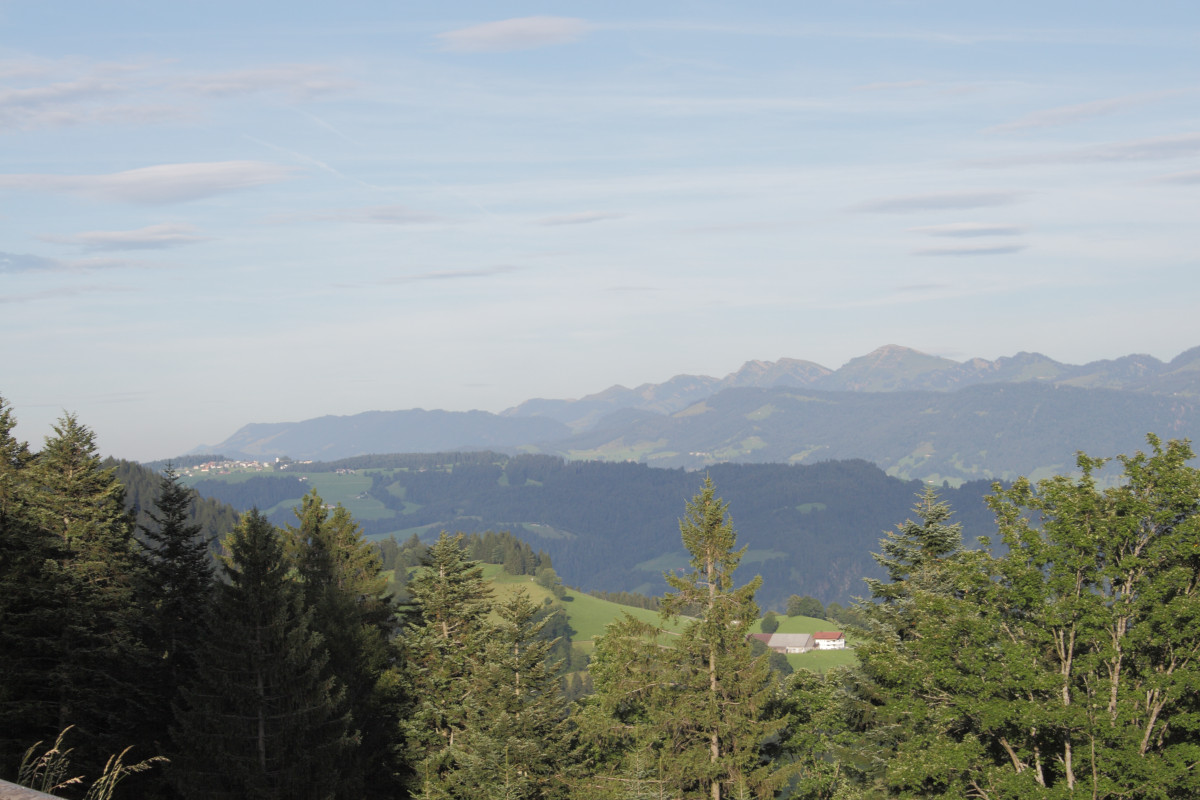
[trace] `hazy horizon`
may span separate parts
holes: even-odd
[[[1200,342],[1195,309],[1200,291],[1200,86],[1195,71],[1200,8],[1176,3],[1107,6],[1078,2],[979,7],[951,2],[868,2],[828,6],[592,3],[558,5],[452,3],[410,8],[376,1],[312,8],[288,4],[45,4],[0,2],[0,334],[5,344],[0,390],[35,448],[65,409],[95,430],[103,453],[146,461],[224,440],[244,424],[411,408],[500,411],[530,398],[576,398],[619,384],[660,383],[679,373],[725,376],[749,360],[806,359],[834,369],[887,343],[961,361],[1034,351],[1071,365],[1143,352],[1166,362]]]

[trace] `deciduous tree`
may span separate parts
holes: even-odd
[[[1125,471],[1120,484],[1102,490],[1095,475],[1106,461],[1079,455],[1077,478],[1061,476],[1033,484],[1023,478],[991,499],[1006,552],[957,551],[942,539],[927,552],[942,554],[930,561],[919,549],[900,572],[903,592],[888,590],[873,616],[881,622],[860,654],[866,680],[858,694],[866,713],[860,751],[886,757],[876,785],[892,795],[910,797],[1193,797],[1200,791],[1199,725],[1200,655],[1200,473],[1186,464],[1193,454],[1187,443],[1150,438],[1151,453],[1118,458]]]

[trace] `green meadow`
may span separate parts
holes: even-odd
[[[671,631],[680,631],[687,622],[686,617],[662,623],[658,612],[622,605],[568,589],[561,602],[573,631],[573,642],[589,654],[594,647],[595,639],[604,633],[606,627],[626,613],[636,618]],[[493,585],[496,599],[501,602],[523,588],[535,603],[542,603],[553,595],[527,575],[517,576],[505,573],[500,565],[484,564],[484,575]],[[788,661],[794,668],[822,672],[836,666],[857,664],[856,652],[851,648],[838,651],[824,651],[787,655]],[[807,633],[837,629],[831,622],[814,618],[798,616],[794,617],[780,617],[779,633]],[[751,634],[761,632],[761,621],[756,621],[750,629]]]
[[[857,664],[853,638],[848,638],[848,648],[841,650],[815,651],[807,653],[785,655],[793,669],[804,669],[816,672],[824,672],[833,667],[840,666],[851,666]],[[816,618],[801,616],[790,617],[778,616],[779,623],[778,633],[809,633],[841,629],[834,623]],[[761,633],[761,619],[750,628],[752,633]]]

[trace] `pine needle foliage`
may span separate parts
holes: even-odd
[[[344,755],[343,780],[338,783],[337,796],[349,800],[395,796],[400,789],[396,779],[402,768],[397,758],[399,745],[396,721],[401,712],[400,671],[397,649],[392,640],[397,624],[378,552],[368,544],[348,511],[339,503],[331,512],[315,489],[305,496],[296,513],[298,525],[286,530],[286,544],[292,566],[301,583],[306,604],[311,608],[313,627],[321,635],[328,658],[325,671],[345,689],[345,702],[355,730],[351,749]]]
[[[687,505],[680,526],[681,539],[691,555],[692,571],[685,575],[666,574],[666,581],[676,591],[665,596],[662,606],[663,620],[693,609],[697,615],[677,638],[629,616],[611,626],[597,645],[591,669],[596,691],[576,716],[591,774],[579,780],[580,796],[600,798],[621,797],[630,789],[641,795],[656,789],[669,797],[703,797],[719,800],[743,794],[769,796],[788,782],[793,767],[766,758],[768,743],[782,735],[787,723],[766,655],[754,657],[745,634],[759,611],[753,599],[761,578],[736,588],[732,577],[742,557],[726,503],[717,497],[712,480],[707,478],[700,492]]]
[[[471,797],[470,785],[462,776],[471,769],[471,753],[468,744],[477,706],[487,703],[488,685],[479,679],[480,661],[490,632],[485,619],[490,609],[491,591],[477,562],[467,561],[460,536],[453,537],[443,532],[429,550],[425,562],[409,583],[413,614],[406,636],[406,659],[414,703],[407,719],[402,721],[409,761],[414,771],[413,796],[428,798]]]
[[[313,630],[313,611],[305,605],[302,588],[290,575],[279,532],[256,510],[247,513],[224,542],[227,583],[219,585],[214,613],[194,683],[185,689],[172,734],[177,748],[171,771],[173,782],[183,797],[209,800],[244,797],[313,800],[331,799],[341,778],[342,761],[349,744],[349,719],[342,702],[343,691],[326,672],[327,657],[320,635]]]

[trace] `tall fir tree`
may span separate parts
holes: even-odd
[[[63,569],[69,554],[62,538],[37,521],[34,485],[30,467],[33,457],[27,445],[14,438],[15,419],[7,402],[0,396],[0,676],[0,777],[14,780],[22,753],[37,740],[51,741],[59,730],[60,691],[57,678],[61,665],[67,660],[65,627],[69,614],[70,593],[63,591],[66,580]]]
[[[873,555],[874,560],[887,572],[887,581],[869,578],[866,582],[876,603],[868,608],[875,623],[889,626],[901,639],[906,636],[911,622],[906,620],[912,597],[918,590],[944,593],[952,590],[945,582],[943,564],[959,555],[963,550],[961,524],[949,522],[953,514],[948,504],[939,500],[936,492],[931,486],[926,486],[912,509],[918,521],[908,519],[880,539],[881,552]]]
[[[469,755],[460,778],[475,787],[476,797],[498,800],[548,800],[564,797],[571,767],[565,708],[555,667],[548,660],[553,641],[543,635],[551,617],[521,589],[495,608],[496,623],[485,647],[478,680],[487,688],[474,710],[464,749]]]
[[[663,598],[663,620],[689,610],[697,614],[678,637],[664,637],[662,629],[629,618],[609,627],[596,648],[592,669],[596,691],[576,717],[588,757],[590,774],[579,782],[579,796],[613,798],[657,791],[659,796],[721,799],[768,795],[787,783],[795,768],[766,758],[768,745],[784,733],[787,720],[766,655],[754,657],[745,634],[758,613],[753,598],[761,578],[736,588],[732,578],[745,549],[736,549],[736,533],[711,480],[707,478],[700,493],[689,502],[679,528],[694,571],[684,576],[665,575],[674,592]]]
[[[169,464],[161,479],[154,510],[147,513],[151,524],[141,526],[144,566],[142,588],[146,610],[147,643],[159,665],[164,686],[158,694],[168,708],[178,686],[187,681],[195,670],[201,633],[204,629],[215,586],[214,567],[209,541],[203,534],[202,526],[191,522],[191,510],[195,499],[194,492],[185,485]]]
[[[392,640],[397,624],[395,611],[387,594],[387,583],[377,551],[366,542],[349,512],[339,503],[331,514],[315,489],[305,496],[296,511],[298,526],[287,528],[288,550],[302,582],[306,601],[313,611],[313,625],[330,657],[326,669],[346,690],[346,703],[356,730],[354,746],[345,756],[345,768],[336,796],[346,798],[394,797],[401,788],[399,781],[403,768],[400,757],[401,743],[395,720],[399,717],[403,697],[398,648]]]
[[[834,747],[842,754],[843,777],[871,797],[891,796],[889,771],[893,772],[899,755],[928,747],[931,765],[953,761],[953,754],[945,747],[953,737],[938,738],[934,727],[922,723],[932,713],[924,692],[914,683],[922,674],[921,660],[916,654],[917,642],[924,634],[921,629],[932,606],[938,606],[940,614],[948,616],[959,614],[952,606],[959,594],[955,576],[961,576],[978,553],[967,554],[962,547],[961,525],[951,522],[952,511],[930,486],[917,495],[910,517],[880,538],[880,552],[873,556],[887,574],[887,580],[866,579],[873,600],[859,602],[856,607],[869,635],[857,649],[860,667],[842,676],[841,715],[849,728]]]
[[[477,706],[485,703],[489,688],[480,676],[480,662],[489,631],[485,618],[490,610],[491,592],[477,563],[465,560],[461,535],[452,537],[443,532],[430,548],[425,563],[409,583],[414,619],[407,629],[406,654],[413,699],[412,710],[403,723],[411,767],[414,771],[413,795],[424,798],[472,798],[471,786],[463,777],[470,768],[469,731]]]
[[[783,718],[770,719],[775,689],[767,655],[754,657],[745,634],[759,613],[753,596],[761,584],[760,576],[737,588],[732,577],[747,547],[736,549],[737,536],[724,501],[717,497],[711,477],[706,479],[700,492],[688,503],[680,527],[683,544],[691,556],[692,572],[682,577],[669,573],[664,576],[674,592],[664,596],[663,617],[678,615],[685,609],[699,608],[699,618],[687,625],[676,648],[683,657],[677,705],[684,741],[673,765],[712,800],[766,792],[780,787],[789,777],[779,764],[761,763],[764,744],[787,725]]]
[[[664,642],[664,630],[627,614],[609,625],[597,640],[589,669],[595,691],[576,706],[571,719],[580,740],[580,769],[572,779],[571,796],[580,800],[613,800],[661,798],[679,795],[671,766],[676,746],[675,681],[682,666],[675,650]]]
[[[125,511],[123,489],[110,468],[103,468],[92,431],[68,413],[54,427],[54,432],[28,468],[31,489],[30,506],[33,524],[59,540],[59,591],[65,595],[64,615],[52,628],[59,638],[57,663],[45,665],[56,683],[58,699],[57,729],[73,725],[83,739],[76,749],[75,760],[84,771],[99,772],[108,753],[118,752],[135,738],[139,722],[145,715],[148,701],[143,685],[149,658],[138,634],[140,610],[136,591],[140,572],[131,516]]]
[[[200,656],[200,668],[193,683],[184,690],[173,735],[176,748],[170,770],[173,783],[185,799],[260,798],[328,800],[334,796],[342,776],[343,758],[348,746],[349,718],[342,705],[342,691],[334,678],[325,676],[327,658],[320,635],[312,627],[313,611],[305,605],[302,587],[290,577],[279,532],[257,509],[246,514],[224,543],[227,583],[218,586],[213,617]]]
[[[173,719],[172,706],[179,701],[180,687],[191,682],[198,667],[198,654],[211,608],[215,582],[210,543],[199,524],[191,522],[195,496],[169,464],[158,482],[152,508],[143,515],[146,523],[139,525],[142,564],[138,603],[143,610],[140,632],[151,657],[141,688],[149,699],[133,743],[140,745],[138,752],[161,754],[171,750],[169,729]],[[156,770],[135,780],[142,796],[163,795],[169,791],[163,771]]]

